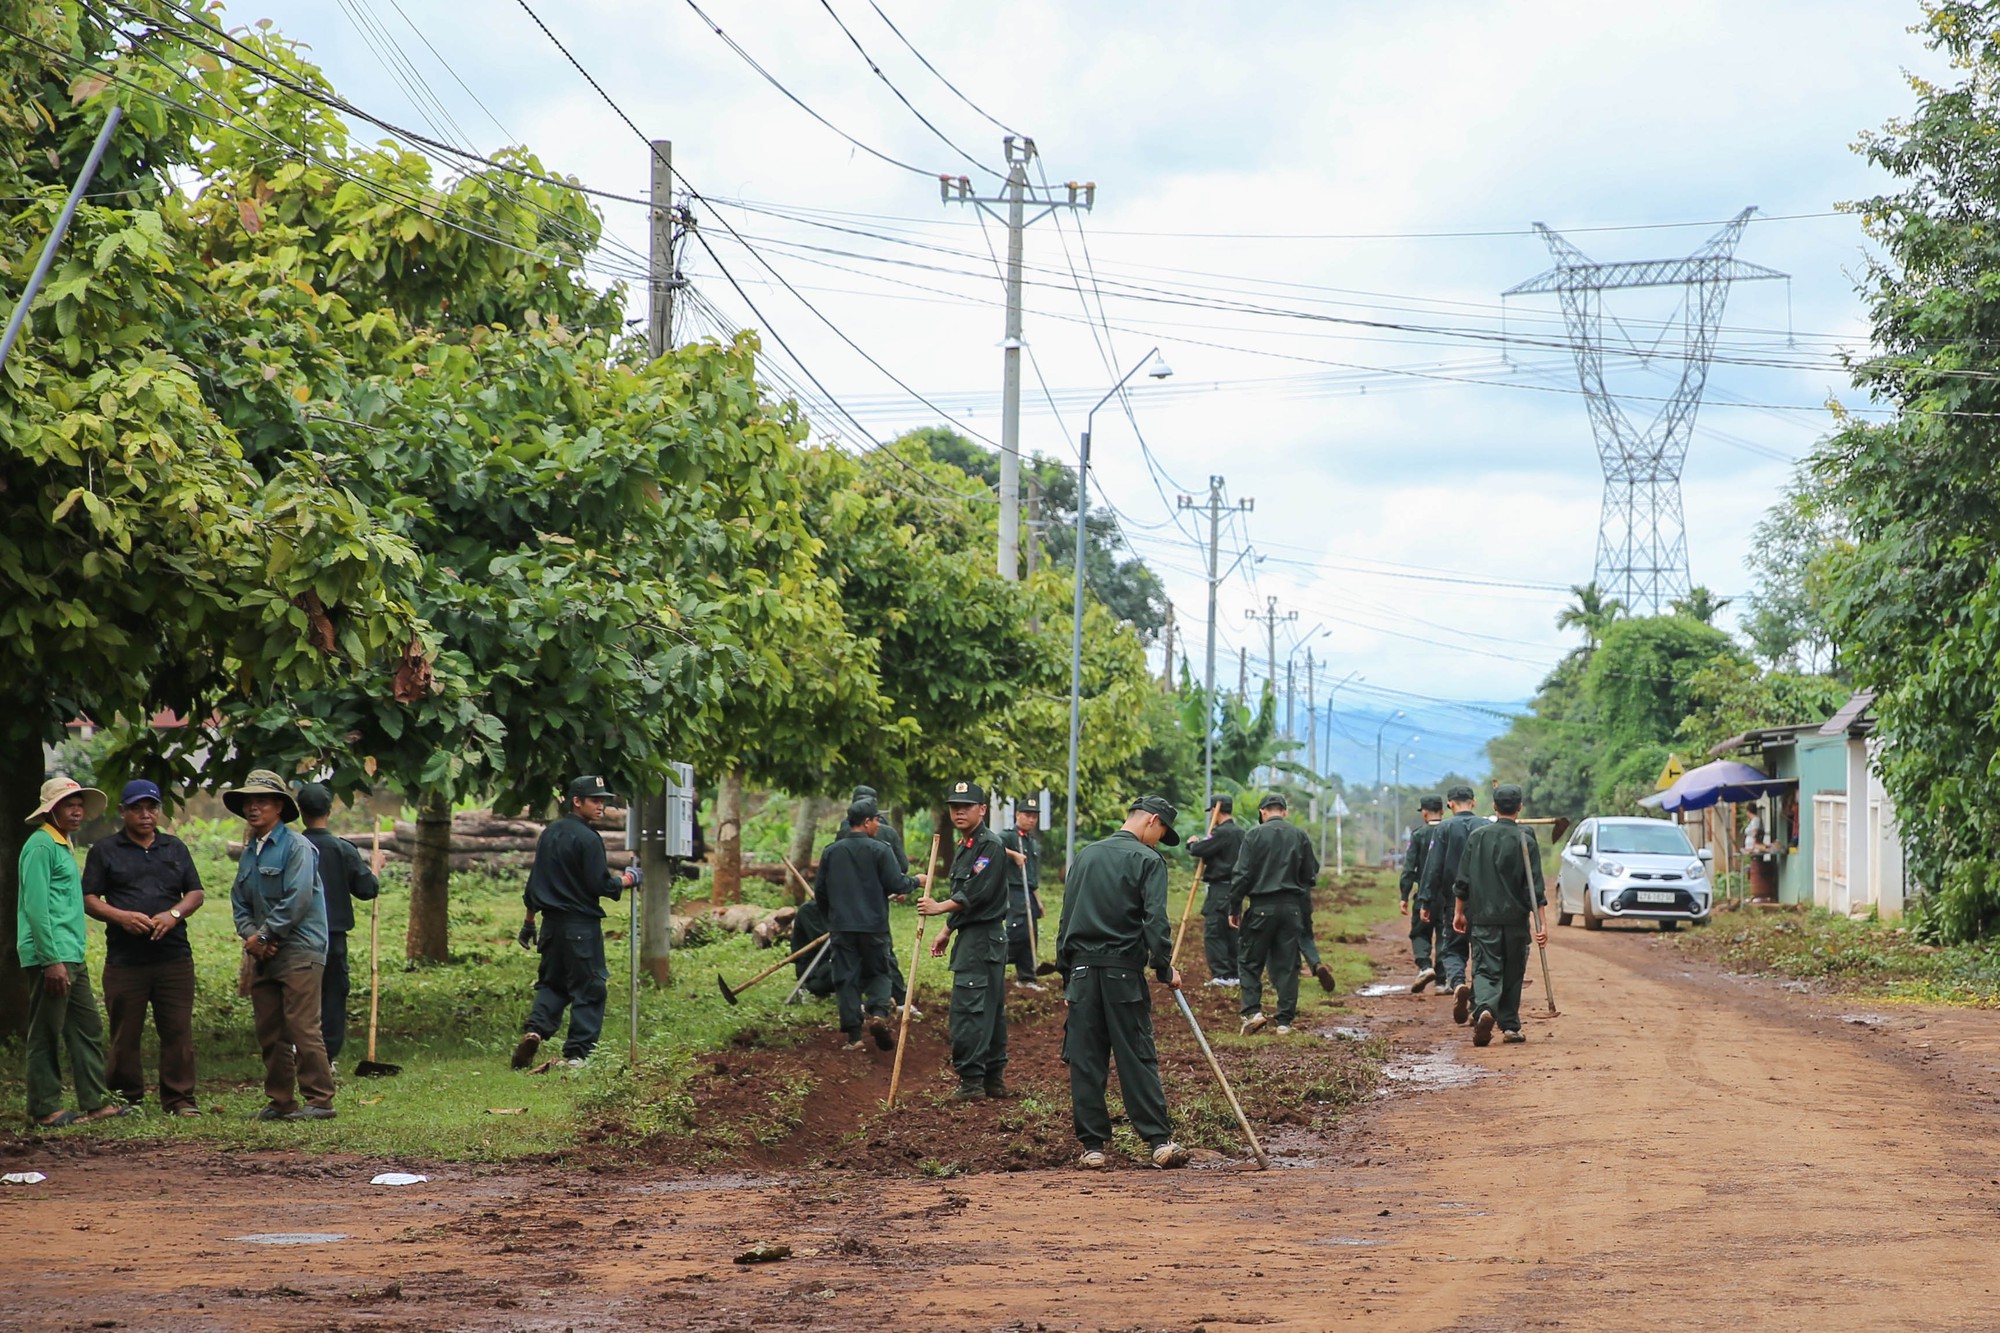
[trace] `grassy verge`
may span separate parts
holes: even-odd
[[[1681,934],[1676,941],[1679,948],[1733,969],[1782,976],[1887,999],[1981,1007],[2000,1007],[2000,948],[1991,942],[1945,947],[1923,945],[1895,925],[1869,920],[1854,920],[1820,911],[1793,913],[1720,912],[1707,930]]]

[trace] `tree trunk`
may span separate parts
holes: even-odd
[[[716,830],[711,899],[712,904],[732,903],[741,900],[742,848],[741,838],[744,774],[740,768],[726,771],[719,784],[716,806]]]
[[[25,1036],[27,1025],[29,979],[17,955],[18,863],[22,845],[31,830],[23,818],[34,808],[45,769],[41,741],[25,718],[17,716],[13,725],[0,732],[0,1039]]]
[[[407,959],[444,964],[449,959],[448,924],[451,825],[451,802],[443,791],[431,791],[420,794],[411,869],[411,897],[406,944]]]
[[[806,796],[799,798],[787,854],[791,864],[803,873],[812,862],[820,815],[828,803],[821,798]],[[807,890],[797,879],[787,875],[787,899],[795,905],[804,903]]]

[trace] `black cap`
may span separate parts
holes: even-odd
[[[1173,826],[1177,815],[1176,807],[1160,795],[1147,795],[1139,798],[1128,807],[1128,812],[1143,812],[1160,818],[1165,830],[1161,840],[1163,844],[1171,846],[1180,844],[1180,836]]]
[[[575,778],[567,785],[566,794],[568,798],[580,798],[599,797],[609,799],[614,799],[618,796],[609,786],[606,779],[599,775],[586,775]]]
[[[1017,805],[1016,812],[1017,816],[1024,814],[1033,816],[1039,820],[1041,813],[1039,804],[1032,802],[1024,802]]]
[[[960,781],[953,784],[945,798],[946,805],[986,805],[989,799],[984,789],[976,783],[968,781]]]
[[[879,817],[879,808],[872,799],[857,799],[848,807],[846,819],[850,827],[858,826],[870,819]]]
[[[1266,794],[1260,801],[1259,808],[1260,812],[1268,809],[1288,809],[1288,800],[1283,794],[1275,791]]]
[[[1433,794],[1422,797],[1419,803],[1419,810],[1424,811],[1437,812],[1442,810],[1443,801],[1440,796]]]
[[[873,800],[878,798],[878,791],[871,786],[863,785],[856,785],[851,795],[851,800],[857,802],[864,800]]]
[[[1460,783],[1453,786],[1446,791],[1445,798],[1447,802],[1468,802],[1475,800],[1475,794],[1473,788],[1466,784]]]
[[[1519,785],[1512,783],[1504,783],[1494,787],[1493,800],[1496,812],[1512,814],[1518,812],[1524,800],[1524,791]]]
[[[296,791],[296,798],[301,814],[312,819],[330,815],[333,802],[332,793],[325,785],[315,782],[302,784]]]
[[[1233,798],[1228,795],[1218,793],[1210,797],[1207,808],[1213,810],[1218,810],[1224,814],[1233,813]]]

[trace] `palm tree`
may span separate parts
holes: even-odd
[[[1707,624],[1713,624],[1715,617],[1731,603],[1732,599],[1720,597],[1703,585],[1694,585],[1684,597],[1671,600],[1670,607],[1675,614]]]
[[[1557,615],[1556,624],[1559,629],[1580,628],[1586,635],[1585,654],[1595,650],[1609,626],[1627,609],[1618,599],[1606,596],[1596,580],[1583,585],[1572,585],[1571,591],[1575,599]]]

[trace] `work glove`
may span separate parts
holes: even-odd
[[[524,920],[516,939],[522,948],[531,950],[535,947],[536,924],[532,919]]]
[[[626,874],[630,877],[628,883],[630,887],[639,887],[643,882],[643,873],[639,865],[635,864],[627,868]]]

